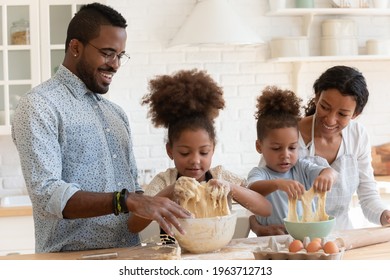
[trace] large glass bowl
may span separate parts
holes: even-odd
[[[175,228],[175,237],[181,248],[193,253],[205,253],[219,250],[230,242],[234,234],[237,218],[236,213],[225,216],[220,216],[209,218],[180,219],[181,226],[185,230],[186,234],[182,235]]]

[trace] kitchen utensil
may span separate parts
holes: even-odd
[[[309,237],[310,239],[315,238],[324,238],[328,236],[331,232],[335,224],[336,219],[329,215],[329,220],[316,222],[292,222],[287,220],[287,218],[284,219],[284,224],[288,233],[295,239],[299,239],[299,240],[303,241],[305,237]]]
[[[331,0],[332,6],[338,8],[360,8],[360,0]]]
[[[229,215],[206,218],[180,219],[180,224],[186,233],[182,236],[174,227],[175,237],[181,248],[193,253],[204,253],[219,250],[230,242],[233,236],[235,229],[238,214],[234,213]]]
[[[338,240],[342,240],[342,243],[338,246],[342,246],[349,250],[371,245],[385,242],[390,241],[390,227],[386,226],[387,227],[377,227],[356,229],[341,231],[334,231],[331,235],[338,238]]]

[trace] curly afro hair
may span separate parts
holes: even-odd
[[[298,122],[301,117],[301,105],[302,99],[298,98],[295,93],[289,90],[283,90],[275,86],[266,86],[261,95],[257,97],[257,111],[254,116],[257,120],[257,136],[258,140],[263,140],[266,136],[269,130],[274,129],[281,128],[296,127],[298,130]]]
[[[182,70],[177,72],[172,75],[164,75],[158,76],[149,82],[149,93],[143,96],[141,105],[149,105],[148,115],[155,127],[163,127],[168,128],[168,143],[171,143],[180,136],[181,132],[186,129],[190,129],[195,130],[200,128],[206,130],[209,134],[210,138],[215,142],[215,137],[214,119],[219,115],[219,111],[225,107],[225,102],[223,96],[223,90],[206,72],[195,69],[191,70]]]

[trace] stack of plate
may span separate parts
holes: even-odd
[[[270,43],[271,53],[272,58],[282,57],[305,57],[309,56],[309,47],[308,38],[304,36],[294,36],[292,37],[283,37],[273,38]]]
[[[354,55],[358,55],[358,48],[357,29],[354,21],[349,19],[327,19],[322,22],[321,54],[325,56],[333,56]]]

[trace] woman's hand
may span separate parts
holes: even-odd
[[[380,220],[383,227],[384,226],[389,225],[390,223],[390,210],[386,210],[382,212]]]

